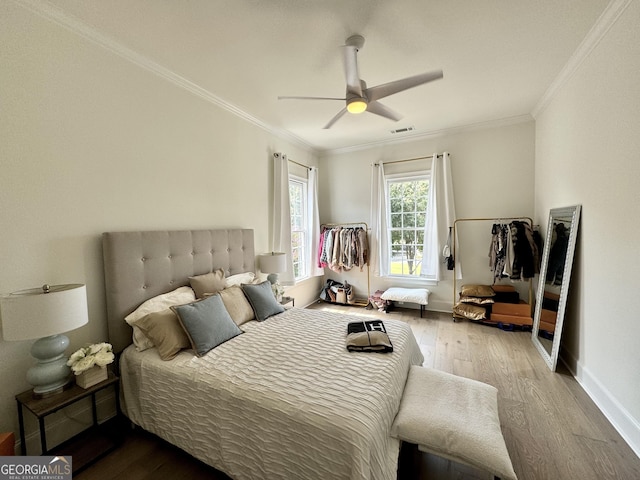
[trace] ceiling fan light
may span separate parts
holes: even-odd
[[[347,106],[347,110],[349,113],[356,114],[363,113],[367,108],[367,103],[364,99],[360,98],[354,98],[348,102]]]

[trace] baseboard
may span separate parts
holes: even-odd
[[[451,302],[443,301],[437,301],[429,300],[426,310],[444,313],[452,314],[452,306]]]
[[[617,400],[596,377],[593,376],[588,369],[584,367],[567,351],[563,349],[560,359],[567,367],[579,384],[605,416],[633,451],[640,459],[640,424]]]

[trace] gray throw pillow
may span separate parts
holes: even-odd
[[[282,313],[285,309],[276,299],[272,290],[271,284],[268,280],[259,284],[242,284],[241,286],[254,311],[257,321],[263,321],[267,318],[276,314]]]
[[[242,333],[230,316],[219,296],[215,295],[193,303],[179,306],[171,307],[175,312],[190,341],[192,347],[196,352],[198,356],[202,356],[217,346]]]

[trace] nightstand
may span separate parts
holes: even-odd
[[[294,297],[287,296],[283,296],[280,302],[281,305],[287,305],[288,303],[292,303],[292,306],[295,306],[295,301]]]
[[[110,371],[107,379],[89,388],[84,389],[75,384],[70,388],[60,393],[44,398],[34,398],[31,389],[15,396],[18,408],[21,448],[21,455],[27,455],[27,450],[24,425],[24,412],[25,408],[38,419],[39,425],[42,455],[73,455],[73,472],[77,472],[115,448],[121,443],[121,426],[117,425],[120,415],[119,390],[119,377]],[[93,424],[88,428],[66,441],[50,450],[47,446],[45,422],[46,417],[87,397],[91,397]],[[111,386],[114,387],[116,412],[116,417],[98,425],[96,393]]]

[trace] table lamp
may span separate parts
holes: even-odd
[[[264,273],[270,274],[267,277],[271,284],[278,284],[278,273],[286,271],[286,254],[282,252],[272,252],[260,255],[260,270]]]
[[[31,347],[31,353],[37,363],[27,371],[27,381],[34,386],[33,393],[35,397],[40,398],[60,392],[71,383],[71,370],[66,364],[67,358],[64,354],[69,344],[69,339],[63,333],[80,327],[88,323],[88,313],[86,293],[86,286],[81,284],[45,285],[41,288],[23,290],[0,297],[0,313],[2,320],[3,334],[4,340],[17,341],[39,338]]]

